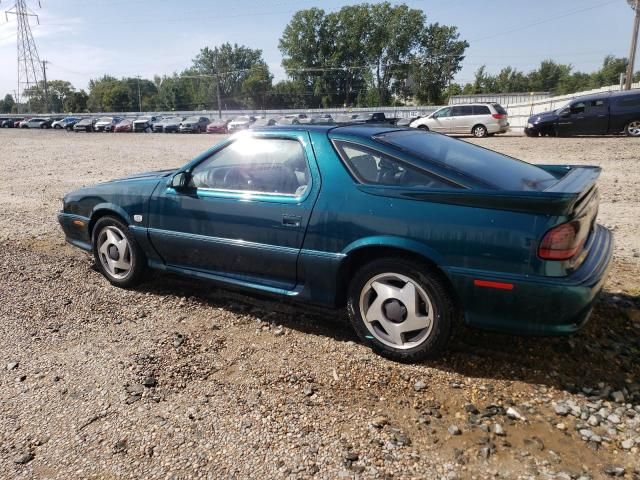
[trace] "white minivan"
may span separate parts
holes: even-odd
[[[484,137],[495,134],[504,133],[510,130],[506,110],[498,103],[476,103],[469,104],[448,106],[440,108],[428,116],[416,119],[410,125],[411,127],[424,129],[446,134],[471,134],[476,137]]]

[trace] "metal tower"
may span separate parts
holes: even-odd
[[[29,21],[29,17],[35,17],[39,25],[39,17],[29,9],[25,0],[15,0],[15,5],[4,13],[8,22],[9,15],[15,15],[17,20],[17,52],[18,74],[18,85],[16,102],[19,108],[23,92],[27,89],[33,87],[40,87],[43,76],[43,65],[39,58],[37,48],[31,30]],[[39,0],[37,5],[41,6]]]

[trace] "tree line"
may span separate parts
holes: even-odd
[[[279,43],[286,79],[275,82],[260,49],[230,43],[202,48],[185,70],[168,75],[157,75],[152,79],[136,77],[115,78],[109,74],[89,81],[88,91],[76,89],[69,81],[53,80],[48,82],[46,100],[43,85],[39,84],[24,91],[22,110],[60,112],[186,111],[190,110],[361,107],[400,105],[434,105],[446,103],[450,95],[458,94],[545,91],[562,94],[618,83],[619,74],[626,69],[627,59],[605,56],[602,68],[592,73],[575,72],[571,65],[544,60],[538,68],[526,73],[508,66],[496,74],[489,74],[484,65],[477,71],[473,82],[458,84],[452,81],[461,68],[469,43],[461,38],[456,27],[427,22],[425,12],[402,5],[383,3],[344,6],[336,12],[326,12],[319,7],[297,11],[283,30]],[[18,106],[10,94],[0,101],[0,113],[17,112]]]

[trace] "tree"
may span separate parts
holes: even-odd
[[[194,76],[200,75],[202,79],[200,86],[205,90],[211,100],[205,103],[213,108],[223,107],[217,105],[217,98],[215,84],[219,82],[223,106],[243,107],[241,100],[243,82],[248,78],[254,68],[258,67],[268,72],[268,67],[262,56],[262,51],[258,49],[253,49],[235,44],[225,43],[212,49],[208,47],[203,48],[193,60],[193,65],[190,71]]]
[[[354,97],[359,105],[363,102],[370,106],[394,104],[408,96],[418,95],[421,101],[441,98],[443,87],[459,69],[467,43],[459,40],[457,29],[437,24],[427,25],[424,13],[403,4],[393,6],[388,2],[374,4],[364,4],[345,6],[338,11],[327,14],[321,9],[313,8],[296,12],[285,29],[279,43],[283,58],[282,64],[291,79],[300,83],[306,94],[306,104],[313,106],[339,106],[352,104]]]
[[[269,70],[260,65],[251,68],[247,76],[242,83],[241,87],[241,91],[244,97],[244,102],[247,107],[254,109],[264,109],[266,106],[267,97],[272,87],[272,76],[269,72]]]
[[[73,92],[65,99],[64,104],[64,112],[72,112],[79,113],[87,111],[87,104],[89,97],[87,93],[83,89],[78,92]]]
[[[427,26],[421,35],[419,47],[419,52],[414,61],[414,65],[412,69],[412,76],[415,82],[415,96],[420,102],[428,104],[443,104],[445,91],[455,74],[461,69],[465,50],[469,46],[468,42],[459,39],[459,34],[456,27],[445,26],[436,23]]]
[[[16,105],[14,99],[10,94],[6,94],[3,100],[0,100],[0,113],[12,113],[15,109]]]

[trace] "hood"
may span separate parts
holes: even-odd
[[[165,177],[172,173],[177,169],[167,169],[165,170],[160,170],[148,172],[133,174],[122,178],[114,179],[110,181],[104,183],[109,183],[129,180],[148,179],[160,178]]]
[[[547,111],[535,114],[529,117],[528,122],[531,123],[538,123],[542,122],[555,121],[558,117],[555,110],[550,110],[552,111]]]
[[[152,120],[137,119],[133,121],[134,125],[136,123],[150,123],[151,121]]]

